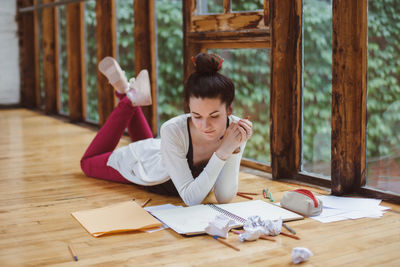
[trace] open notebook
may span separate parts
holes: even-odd
[[[137,230],[145,230],[161,226],[162,224],[152,216],[134,201],[124,201],[126,202],[119,203],[104,207],[88,210],[73,212],[72,215],[92,236],[97,237],[106,234],[116,233]]]
[[[254,201],[249,201],[225,204],[220,204],[216,205],[212,204],[205,204],[187,207],[172,209],[152,211],[152,215],[156,217],[175,231],[180,234],[191,235],[205,233],[205,229],[208,225],[210,221],[214,220],[215,216],[219,214],[223,214],[236,222],[235,227],[243,226],[248,217],[256,215],[260,216],[263,220],[267,219],[274,220],[281,218],[284,221],[289,221],[303,219],[303,216],[261,200],[252,200]]]

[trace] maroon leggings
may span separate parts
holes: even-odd
[[[132,183],[124,178],[118,171],[107,165],[109,157],[118,144],[120,139],[126,128],[128,128],[129,135],[132,141],[133,142],[153,137],[152,132],[146,120],[140,107],[133,107],[129,99],[123,94],[115,93],[120,100],[119,104],[113,110],[106,122],[101,128],[87,149],[81,160],[81,167],[84,173],[88,176],[121,183]]]

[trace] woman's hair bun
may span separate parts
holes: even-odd
[[[207,73],[209,74],[218,72],[221,67],[223,60],[222,58],[215,54],[210,54],[200,53],[193,57],[192,59],[196,69],[196,72],[201,73]]]

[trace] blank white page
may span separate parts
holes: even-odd
[[[215,216],[220,213],[206,205],[197,205],[194,206],[179,208],[164,210],[157,210],[152,212],[152,214],[175,231],[180,234],[193,234],[204,233],[204,230],[208,225],[210,221],[214,220]]]

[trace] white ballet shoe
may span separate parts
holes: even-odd
[[[144,69],[140,71],[140,72],[136,78],[131,78],[129,81],[129,89],[127,93],[126,92],[127,97],[131,100],[133,106],[145,106],[150,105],[152,104],[151,91],[149,76],[148,71]]]
[[[115,90],[122,94],[125,94],[129,88],[129,86],[125,73],[121,68],[118,63],[114,58],[110,57],[104,57],[99,63],[98,68],[102,74],[106,76],[108,80],[109,83],[113,86]]]

